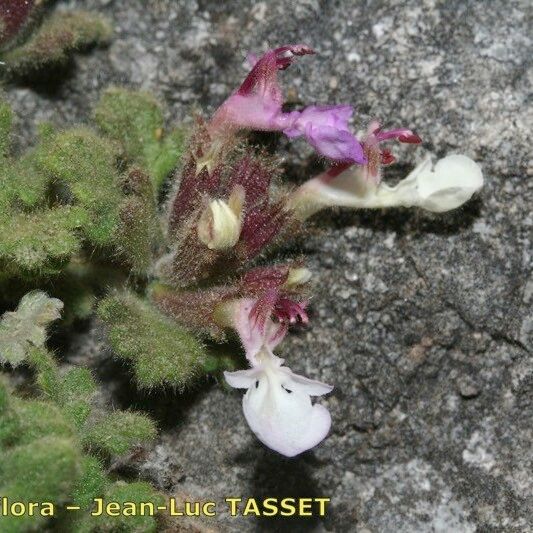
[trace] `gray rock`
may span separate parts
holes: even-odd
[[[99,93],[111,82],[151,90],[167,103],[169,121],[185,119],[195,107],[211,112],[243,78],[245,53],[288,42],[304,42],[316,48],[320,55],[305,58],[282,75],[284,84],[298,102],[348,102],[357,105],[356,128],[362,127],[375,115],[387,124],[414,127],[425,141],[424,148],[394,147],[400,162],[387,176],[396,180],[428,150],[438,156],[457,150],[481,162],[487,183],[480,196],[459,211],[439,216],[407,210],[333,214],[318,225],[319,231],[297,246],[316,275],[311,326],[292,335],[281,352],[294,370],[336,385],[333,393],[322,402],[332,411],[333,432],[319,448],[289,461],[264,448],[250,433],[241,412],[239,391],[227,392],[217,383],[204,383],[192,394],[180,398],[169,393],[142,397],[126,382],[121,384],[109,375],[127,375],[127,369],[114,366],[102,345],[89,342],[99,330],[80,338],[72,354],[90,350],[90,359],[106,385],[105,396],[118,405],[147,408],[159,418],[162,434],[146,459],[133,465],[136,472],[169,492],[218,501],[222,512],[224,497],[303,496],[331,497],[328,517],[292,520],[233,518],[223,511],[212,524],[226,530],[412,532],[531,531],[532,479],[532,289],[531,268],[532,204],[530,129],[533,116],[527,105],[532,79],[528,2],[519,0],[482,2],[415,0],[382,2],[321,1],[271,2],[189,0],[72,0],[58,5],[99,9],[114,21],[116,35],[111,47],[78,57],[64,79],[44,88],[10,87],[8,94],[20,118],[17,129],[20,146],[32,142],[37,120],[68,124],[87,122]],[[302,180],[316,165],[304,143],[279,141],[291,162],[291,179]]]

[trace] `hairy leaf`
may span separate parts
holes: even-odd
[[[112,455],[120,455],[125,453],[135,446],[147,441],[153,440],[156,435],[156,429],[154,424],[149,418],[142,414],[125,411],[117,411],[108,415],[92,426],[84,437],[85,444],[103,451],[107,454]]]
[[[142,387],[148,388],[167,384],[182,389],[194,381],[199,374],[206,355],[204,347],[194,335],[155,309],[147,302],[130,293],[122,293],[110,296],[102,301],[99,308],[99,314],[109,327],[108,337],[112,347],[118,356],[132,361],[137,382]]]

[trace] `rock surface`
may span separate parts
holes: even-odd
[[[101,91],[112,82],[152,91],[167,103],[169,121],[185,119],[196,108],[212,111],[244,76],[246,51],[262,51],[269,45],[304,41],[320,53],[304,59],[281,76],[294,103],[345,102],[357,105],[356,127],[362,127],[375,115],[387,124],[414,127],[425,141],[423,149],[397,149],[400,162],[388,175],[397,179],[428,151],[438,157],[457,150],[481,162],[487,183],[480,196],[462,209],[442,217],[408,210],[335,214],[320,224],[312,238],[298,245],[316,276],[311,326],[292,335],[281,351],[293,369],[335,385],[334,393],[322,401],[333,413],[332,434],[318,449],[288,461],[261,446],[249,431],[240,409],[240,393],[206,382],[191,396],[143,397],[114,376],[125,372],[111,361],[96,328],[75,340],[70,359],[89,358],[106,384],[106,394],[116,405],[148,408],[158,417],[162,431],[158,444],[141,460],[126,466],[171,493],[184,493],[193,499],[216,499],[222,511],[224,497],[311,496],[332,498],[327,518],[276,519],[230,518],[225,511],[206,524],[227,531],[314,531],[409,532],[531,531],[533,480],[532,248],[533,194],[528,128],[533,120],[527,105],[532,79],[527,0],[472,2],[423,0],[362,2],[313,0],[254,2],[197,0],[74,0],[57,3],[57,9],[95,8],[113,19],[116,34],[109,48],[78,57],[62,78],[31,86],[8,87],[8,96],[20,118],[17,131],[20,146],[33,142],[36,122],[46,120],[67,125],[86,122]],[[289,161],[292,178],[299,181],[316,165],[304,143],[280,141]]]

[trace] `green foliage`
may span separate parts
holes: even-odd
[[[25,208],[31,208],[42,206],[45,201],[45,196],[49,185],[47,177],[36,168],[34,159],[31,153],[11,162],[2,169],[0,180],[4,189],[4,193],[9,199],[10,203],[14,206]]]
[[[17,444],[25,444],[44,436],[51,436],[69,438],[74,437],[74,429],[72,425],[63,415],[60,409],[48,402],[36,400],[21,400],[14,397],[12,405],[19,419]]]
[[[43,207],[45,202],[45,197],[48,186],[47,177],[36,169],[33,153],[30,151],[18,159],[10,158],[10,137],[12,121],[12,112],[10,106],[0,98],[0,222],[2,226],[9,224],[11,217],[16,214],[16,210]]]
[[[12,408],[11,404],[12,402],[7,386],[2,376],[0,376],[0,451],[2,451],[4,447],[10,445],[15,442],[20,432],[20,420]]]
[[[153,143],[145,146],[145,153],[146,165],[154,184],[156,190],[159,190],[165,179],[179,164],[184,152],[186,141],[186,133],[184,129],[179,128],[170,131],[169,133],[163,136],[159,143]]]
[[[29,355],[29,359],[37,371],[37,382],[44,396],[51,400],[62,409],[64,415],[78,428],[82,428],[91,412],[90,400],[96,389],[96,385],[90,371],[83,368],[72,368],[64,375],[60,376],[57,366],[50,353],[44,349],[33,349]]]
[[[45,297],[44,293],[34,292],[23,298],[16,312],[9,314],[3,323],[18,331],[24,330],[24,324],[29,325],[29,347],[25,348],[25,356],[35,370],[37,383],[42,392],[41,399],[22,399],[14,396],[0,378],[0,482],[0,494],[12,501],[29,502],[33,501],[50,502],[57,507],[70,501],[87,511],[96,497],[116,498],[120,501],[161,501],[161,497],[145,483],[122,484],[113,482],[106,473],[103,464],[92,453],[104,454],[107,458],[112,455],[125,453],[138,445],[153,439],[157,433],[153,423],[146,415],[118,411],[105,415],[94,413],[90,400],[96,387],[89,370],[76,367],[62,374],[53,357],[44,347],[44,326],[57,316],[62,302]],[[127,520],[123,518],[94,520],[86,513],[67,515],[58,507],[56,511],[56,524],[67,522],[69,530],[91,532],[104,530],[137,531],[153,531],[156,523],[154,518],[146,517]],[[1,531],[17,533],[46,526],[47,517],[33,515],[1,517]],[[32,332],[37,323],[43,330],[36,333]]]
[[[6,312],[0,321],[0,362],[8,362],[15,366],[26,359],[29,351],[32,347],[43,347],[46,340],[46,328],[49,323],[59,318],[63,303],[55,298],[49,298],[43,291],[33,291],[24,296],[15,312]]]
[[[73,368],[66,373],[63,377],[60,392],[60,404],[67,417],[73,421],[75,425],[80,429],[91,413],[90,400],[97,388],[90,371],[85,368]]]
[[[125,292],[109,296],[100,303],[99,315],[109,327],[108,335],[109,341],[117,355],[132,362],[137,382],[140,387],[149,388],[167,384],[182,389],[191,383],[199,374],[206,355],[205,349],[195,336],[156,310],[146,301],[130,293]]]
[[[88,129],[79,128],[66,131],[55,135],[41,146],[37,156],[39,165],[59,187],[66,187],[68,192],[64,196],[72,196],[75,203],[83,207],[89,215],[89,219],[83,226],[83,232],[90,242],[98,246],[111,246],[114,241],[114,233],[117,227],[120,201],[119,175],[116,165],[116,152],[113,146]]]
[[[1,481],[0,494],[7,496],[11,501],[32,502],[49,502],[60,504],[66,502],[74,487],[80,471],[80,452],[74,440],[55,436],[47,436],[28,443],[15,446],[3,452],[0,464],[0,477]],[[25,515],[18,517],[12,516],[2,517],[2,532],[25,532],[30,526],[35,527],[45,522],[46,518],[38,514],[33,516]]]
[[[166,177],[177,164],[183,153],[184,145],[184,134],[182,130],[175,130],[164,137],[163,132],[164,123],[162,110],[156,100],[150,95],[146,93],[119,88],[110,88],[104,93],[95,110],[95,120],[103,132],[111,138],[120,142],[124,152],[129,161],[140,165],[148,172],[152,180],[156,192]]]
[[[5,71],[10,74],[25,75],[51,66],[64,64],[73,53],[94,44],[104,44],[110,39],[112,31],[108,22],[99,15],[79,11],[81,12],[72,12],[56,13],[44,21],[41,27],[36,30],[25,43],[0,55],[0,60],[5,63]]]
[[[72,426],[63,416],[59,409],[47,402],[20,399],[12,396],[5,385],[0,381],[0,450],[2,457],[0,464],[0,494],[13,501],[30,502],[48,502],[59,504],[66,502],[79,476],[82,452]],[[38,515],[32,516],[26,515],[19,517],[10,516],[1,518],[1,532],[23,532],[43,524],[47,519]]]
[[[59,133],[47,123],[40,128],[39,145],[18,158],[9,158],[9,135],[11,130],[12,114],[9,105],[0,99],[0,270],[3,278],[23,277],[29,280],[54,276],[69,269],[69,262],[84,251],[89,244],[115,263],[121,263],[138,276],[146,276],[153,264],[154,253],[161,248],[163,237],[157,210],[158,185],[176,164],[182,152],[183,134],[176,131],[162,138],[163,114],[154,99],[146,94],[115,89],[105,94],[96,113],[102,130],[114,139],[104,138],[88,128],[73,128]],[[74,291],[58,285],[58,290],[76,309],[75,316],[89,316],[94,300],[94,289],[85,283],[86,275],[75,280],[71,277],[64,282],[76,281]],[[121,154],[145,170],[133,167],[124,174]]]
[[[2,164],[2,160],[8,156],[10,143],[10,135],[12,126],[13,116],[12,111],[9,105],[4,100],[0,98],[0,167]]]
[[[100,450],[109,455],[120,455],[125,453],[130,449],[142,442],[153,440],[156,436],[156,429],[154,423],[147,417],[141,414],[129,412],[117,411],[109,414],[91,427],[84,437],[85,444],[92,448]]]
[[[79,524],[72,528],[73,533],[87,533],[92,531],[107,532],[151,533],[157,531],[157,523],[155,518],[151,516],[110,516],[106,514],[93,517],[85,516]],[[146,503],[152,503],[156,510],[157,506],[164,505],[165,501],[162,495],[154,490],[148,483],[142,482],[124,483],[126,482],[118,482],[109,485],[104,496],[104,502],[117,502],[122,506],[128,502],[132,502],[137,504]]]
[[[158,103],[151,95],[147,93],[118,88],[110,88],[104,92],[94,112],[95,120],[98,125],[107,136],[122,143],[125,153],[133,157],[139,155],[143,156],[144,146],[156,143],[163,127],[163,114]]]

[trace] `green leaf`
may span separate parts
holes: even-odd
[[[37,369],[37,383],[45,396],[56,404],[67,418],[71,422],[80,430],[91,413],[90,399],[96,390],[96,385],[89,369],[83,368],[71,368],[65,375],[60,376],[58,367],[52,355],[44,348],[31,349],[28,355],[29,362]]]
[[[48,402],[31,400],[22,400],[15,398],[13,400],[13,409],[16,413],[20,422],[18,429],[19,432],[16,444],[21,445],[26,444],[47,436],[53,437],[74,438],[74,428],[64,417],[59,409]]]
[[[0,55],[0,59],[4,62],[4,72],[14,74],[23,75],[57,64],[65,63],[72,53],[93,44],[104,44],[109,40],[112,31],[108,22],[100,16],[85,12],[74,12],[57,12],[47,19],[37,31],[22,45]]]
[[[77,428],[81,428],[91,413],[91,409],[90,400],[97,388],[91,373],[89,369],[83,368],[73,368],[63,376],[61,384],[61,404],[64,412],[70,420],[72,420]]]
[[[156,143],[163,127],[163,114],[157,101],[151,95],[147,93],[119,88],[110,88],[105,91],[97,105],[94,114],[95,121],[105,134],[121,143],[126,154],[134,160],[144,153],[145,146]]]
[[[108,415],[89,428],[84,436],[84,443],[91,448],[96,448],[110,455],[122,455],[137,445],[153,440],[156,437],[157,433],[154,423],[146,416],[138,413],[134,413],[126,411],[117,411]]]
[[[11,108],[7,102],[0,98],[0,167],[2,164],[3,159],[8,157],[10,145],[10,137],[13,119],[13,114]]]
[[[43,275],[57,273],[61,268],[80,248],[81,244],[76,230],[85,226],[87,218],[85,211],[81,209],[68,206],[60,206],[55,208],[35,211],[31,213],[24,213],[14,214],[0,224],[0,262],[5,262],[7,270],[13,274],[33,277]]]
[[[8,386],[0,375],[0,452],[6,446],[15,443],[20,433],[20,420],[17,414],[12,407],[11,397],[9,393]]]
[[[151,266],[154,251],[162,240],[162,233],[158,218],[153,187],[149,177],[141,171],[134,167],[123,179],[122,186],[127,196],[122,202],[120,208],[120,220],[117,233],[117,248],[130,266],[133,272],[138,275],[145,275]]]
[[[203,362],[207,355],[203,346],[194,335],[155,309],[147,302],[130,293],[123,292],[110,296],[103,300],[99,307],[99,316],[109,325],[108,336],[109,342],[118,356],[131,361],[133,365],[137,382],[140,387],[149,388],[164,385],[169,385],[182,389],[189,385],[201,374]]]
[[[144,155],[147,170],[152,178],[155,190],[159,191],[165,179],[178,165],[185,151],[186,139],[186,134],[184,129],[175,129],[161,139],[160,143],[153,143],[145,146]]]
[[[81,467],[81,475],[73,493],[73,504],[81,507],[81,509],[86,511],[90,509],[93,503],[94,498],[103,495],[107,481],[107,477],[102,465],[97,458],[90,456],[86,456],[82,458]]]
[[[17,204],[24,208],[34,208],[40,205],[43,206],[45,201],[45,197],[49,184],[49,178],[36,167],[34,156],[30,153],[11,163],[5,166],[0,175],[0,181],[5,188],[9,193],[10,200],[12,204]]]
[[[158,191],[164,179],[178,163],[184,151],[185,137],[183,130],[174,130],[165,136],[163,132],[164,123],[162,111],[157,101],[147,93],[119,88],[110,88],[104,93],[95,109],[95,120],[103,132],[116,141],[120,142],[129,161],[140,165],[149,173],[156,192]]]
[[[54,436],[49,436],[21,446],[16,446],[3,452],[0,464],[0,494],[12,501],[28,502],[50,502],[60,505],[67,502],[78,479],[80,471],[80,454],[73,440]],[[1,518],[1,527],[2,533],[27,532],[30,528],[37,528],[45,523],[47,518],[37,514],[33,516],[27,514],[20,517],[10,516]]]
[[[60,300],[48,297],[43,291],[34,291],[27,294],[22,298],[16,311],[5,313],[0,322],[0,361],[17,365],[26,359],[29,350],[33,347],[42,347],[46,340],[46,327],[53,321],[59,318],[63,304]]]
[[[108,532],[141,533],[154,533],[157,529],[157,523],[155,518],[147,514],[144,516],[139,515],[133,516],[110,516],[104,513],[103,515],[93,517],[89,516],[84,516],[79,523],[72,528],[73,533]],[[123,507],[128,501],[138,505],[142,503],[152,503],[156,513],[158,506],[164,505],[165,501],[162,495],[156,492],[148,483],[142,482],[125,483],[119,481],[109,486],[103,497],[105,502],[117,502]]]
[[[62,195],[65,200],[71,200],[83,207],[89,216],[82,229],[87,238],[94,244],[100,246],[108,246],[114,244],[114,233],[118,224],[119,206],[122,196],[119,185],[119,175],[116,165],[116,150],[112,143],[99,137],[92,131],[82,128],[76,128],[56,135],[42,144],[35,156],[39,167],[55,181],[61,192],[61,185],[68,191]]]

